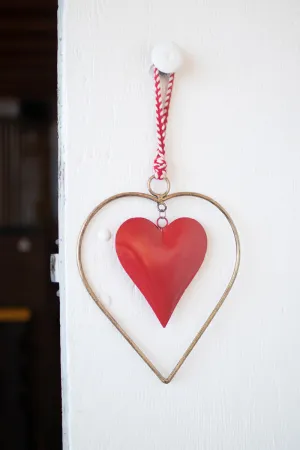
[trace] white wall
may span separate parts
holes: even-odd
[[[300,139],[299,126],[300,104],[300,6],[298,0],[212,0],[208,1],[184,0],[67,0],[60,7],[60,139],[60,221],[61,257],[64,279],[61,285],[62,361],[64,405],[65,450],[298,450],[300,443],[299,415],[300,411],[300,370],[299,347],[300,287],[299,283],[300,227]],[[104,198],[121,191],[145,191],[155,147],[155,135],[152,82],[149,72],[149,55],[153,44],[172,39],[186,51],[186,64],[176,79],[168,136],[169,173],[173,190],[195,190],[214,197],[226,207],[235,219],[242,241],[242,264],[237,283],[221,311],[171,384],[163,385],[116,331],[85,291],[76,267],[76,243],[80,228],[88,213]],[[215,302],[225,283],[233,264],[233,244],[227,224],[211,207],[198,200],[172,202],[169,207],[169,219],[187,214],[200,220],[207,229],[210,245],[209,255],[201,272],[186,293],[166,330],[162,330],[146,303],[123,272],[116,257],[113,243],[98,240],[97,232],[108,227],[114,235],[121,222],[127,217],[138,215],[156,219],[156,208],[145,201],[123,200],[99,214],[86,239],[84,259],[91,282],[109,308],[164,373],[168,373]]]

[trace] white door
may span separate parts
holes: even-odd
[[[64,450],[298,450],[300,443],[299,419],[300,407],[300,370],[299,347],[300,287],[299,283],[300,227],[300,131],[300,9],[298,0],[175,1],[171,0],[65,0],[60,3],[59,30],[60,255]],[[164,385],[117,331],[88,294],[79,275],[76,259],[76,246],[82,224],[93,208],[109,196],[126,191],[146,192],[156,145],[153,83],[150,71],[150,55],[153,45],[165,41],[175,41],[186,54],[183,68],[176,76],[167,136],[167,154],[172,191],[195,191],[212,197],[221,203],[233,217],[240,235],[242,251],[241,268],[236,283],[218,314],[171,383]],[[168,205],[169,221],[182,216],[194,217],[206,226],[209,242],[207,260],[181,300],[166,330],[161,327],[144,299],[123,270],[116,256],[114,240],[117,229],[126,218],[140,216],[155,221],[157,214],[156,206],[147,200],[127,198],[113,202],[101,211],[92,222],[85,238],[83,259],[90,282],[107,309],[162,373],[168,374],[215,305],[230,275],[234,261],[234,243],[228,223],[212,206],[198,199],[177,199]]]

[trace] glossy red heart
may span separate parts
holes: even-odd
[[[123,223],[118,230],[116,236],[116,249],[118,257],[123,267],[129,276],[144,296],[153,310],[163,327],[165,327],[181,297],[203,263],[207,248],[207,237],[204,229],[200,223],[190,218],[180,218],[163,228],[159,228],[149,220],[142,218],[131,218]]]

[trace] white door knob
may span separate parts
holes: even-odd
[[[183,60],[182,53],[180,49],[177,45],[172,42],[162,43],[157,45],[153,48],[151,58],[154,65],[159,71],[167,74],[176,72],[182,64]]]

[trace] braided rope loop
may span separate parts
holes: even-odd
[[[169,76],[167,88],[165,97],[163,102],[160,74],[159,70],[154,66],[154,77],[155,99],[156,117],[157,139],[157,150],[153,166],[154,171],[154,175],[156,179],[163,180],[166,176],[167,171],[167,167],[165,147],[165,142],[166,132],[168,120],[169,110],[173,87],[175,75],[173,72]]]

